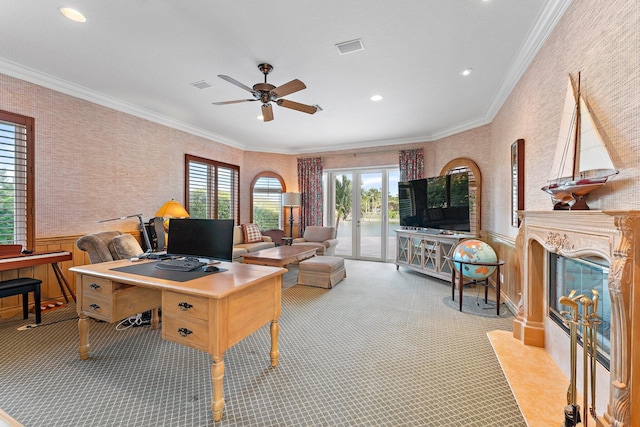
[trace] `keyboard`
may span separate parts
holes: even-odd
[[[155,266],[155,268],[166,270],[186,272],[191,271],[201,268],[207,264],[198,260],[190,259],[179,258],[175,259],[169,259],[158,262]]]

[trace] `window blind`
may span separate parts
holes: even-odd
[[[272,177],[261,177],[254,183],[253,194],[253,222],[257,224],[261,230],[279,229],[283,229],[282,206],[282,187],[279,179]]]
[[[29,170],[28,143],[28,134],[29,128],[26,123],[16,123],[7,119],[14,118],[6,114],[0,114],[0,244],[21,244],[24,248],[29,248],[28,233],[28,213],[30,196],[28,192],[28,174]]]
[[[239,167],[193,156],[186,155],[187,175],[186,179],[188,196],[186,208],[192,218],[232,219],[239,223]]]

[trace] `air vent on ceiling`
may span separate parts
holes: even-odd
[[[364,47],[360,38],[355,40],[349,41],[336,44],[336,46],[340,54],[342,55],[359,51],[364,50]]]
[[[199,89],[204,89],[212,87],[213,86],[209,83],[203,80],[204,81],[200,81],[191,83],[189,84]]]

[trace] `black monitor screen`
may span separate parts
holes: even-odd
[[[233,234],[234,220],[200,219],[170,219],[168,236],[167,253],[171,255],[176,255],[193,256],[228,261],[232,261],[233,247]]]

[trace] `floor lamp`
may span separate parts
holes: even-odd
[[[293,225],[294,221],[293,216],[293,208],[301,206],[301,194],[299,193],[287,192],[282,194],[282,207],[290,207],[290,216],[289,220],[290,230],[290,238],[293,238]]]

